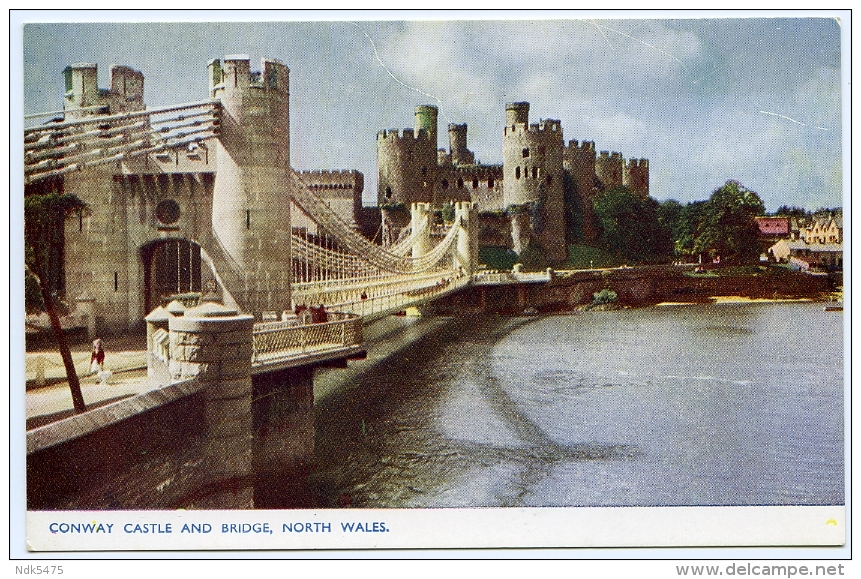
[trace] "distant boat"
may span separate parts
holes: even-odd
[[[842,304],[838,304],[836,305],[826,305],[823,310],[827,312],[832,311],[843,311],[843,306]]]

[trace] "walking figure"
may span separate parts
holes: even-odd
[[[105,356],[105,354],[101,339],[96,339],[93,343],[93,349],[91,357],[91,363],[90,374],[98,374],[102,372]]]

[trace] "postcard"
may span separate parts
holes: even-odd
[[[26,512],[26,548],[33,557],[58,552],[375,550],[588,548],[841,547],[847,543],[848,396],[844,278],[848,273],[848,66],[849,13],[575,12],[481,14],[467,19],[457,12],[340,14],[315,20],[296,13],[111,13],[83,23],[78,13],[21,13],[23,125],[10,139],[23,160],[15,197],[25,216],[13,265],[23,264],[22,318],[23,382],[13,382],[13,439],[27,445],[16,469],[27,472],[17,510]]]

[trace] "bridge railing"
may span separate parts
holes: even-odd
[[[253,343],[252,366],[261,366],[291,358],[336,349],[359,348],[362,344],[362,320],[358,315],[336,312],[327,313],[329,321],[321,323],[300,324],[295,321],[269,322],[255,324],[253,334]]]
[[[416,284],[410,289],[373,296],[363,299],[359,298],[334,304],[331,307],[344,312],[350,312],[366,319],[374,318],[380,315],[394,312],[429,301],[444,294],[450,293],[468,285],[471,281],[470,277],[450,271],[448,276],[442,277],[440,275],[434,276],[435,281],[424,280],[424,284]]]
[[[328,321],[320,323],[301,323],[295,318],[284,321],[254,323],[252,335],[252,367],[256,369],[264,368],[270,364],[278,364],[308,356],[330,352],[360,350],[362,346],[362,320],[356,313],[326,312]],[[171,363],[170,334],[164,327],[153,326],[152,339],[148,339],[148,364],[150,376],[163,377],[169,381],[169,367]],[[166,320],[161,320],[161,324],[167,325]]]

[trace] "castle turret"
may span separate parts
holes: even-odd
[[[623,185],[627,187],[631,192],[643,198],[649,197],[649,167],[647,159],[631,159],[624,165],[623,172]]]
[[[609,190],[623,185],[623,171],[624,161],[621,153],[615,152],[601,151],[600,156],[596,157],[595,173],[597,177],[603,185],[603,190]]]
[[[414,129],[417,136],[422,130],[427,133],[434,145],[434,151],[437,147],[437,128],[438,110],[436,106],[430,105],[420,105],[415,108]]]
[[[522,124],[524,125],[528,123],[529,110],[530,106],[528,102],[515,102],[506,104],[506,124],[514,130],[514,126]]]
[[[503,186],[505,206],[530,204],[532,213],[532,231],[538,236],[549,258],[554,261],[564,260],[567,255],[565,241],[563,175],[563,138],[560,120],[547,119],[529,126],[528,119],[529,103],[519,102],[506,104],[506,124],[503,134]]]
[[[64,110],[69,118],[92,115],[114,114],[144,110],[143,94],[144,90],[144,77],[141,72],[126,66],[111,65],[111,84],[109,89],[98,89],[98,68],[96,64],[88,63],[78,63],[66,67],[63,72],[65,83]]]
[[[261,72],[252,72],[247,55],[225,56],[224,63],[214,60],[209,63],[210,94],[221,101],[222,114],[220,138],[218,144],[216,180],[214,184],[212,225],[214,234],[240,270],[246,281],[245,288],[238,288],[234,295],[244,311],[257,315],[266,310],[279,311],[290,305],[291,246],[289,177],[290,167],[289,113],[289,69],[276,59],[261,59]]]
[[[475,161],[475,156],[467,147],[467,124],[449,124],[448,128],[449,136],[449,145],[451,162],[454,166],[467,165],[474,165]]]
[[[395,129],[380,131],[377,135],[378,181],[378,201],[380,205],[401,203],[407,205],[418,202],[427,203],[432,201],[435,182],[437,178],[438,157],[436,132],[437,108],[430,105],[422,105],[415,108],[415,129],[404,129],[402,133]]]
[[[143,101],[144,77],[142,73],[127,66],[112,65],[111,70],[111,88],[108,97],[110,113],[113,114],[143,110],[145,106]]]
[[[100,100],[97,82],[97,65],[90,63],[76,63],[65,68],[63,72],[65,83],[64,109],[67,113],[98,106],[106,104]]]

